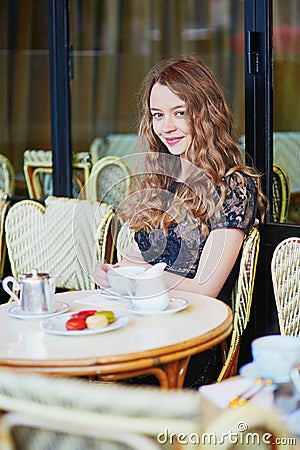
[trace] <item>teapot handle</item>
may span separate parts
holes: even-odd
[[[7,276],[2,282],[3,289],[4,289],[20,306],[21,302],[18,296],[9,288],[8,283],[12,283],[14,287],[15,286],[18,291],[20,288],[19,284],[15,278],[11,276]]]

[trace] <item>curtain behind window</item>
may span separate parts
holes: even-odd
[[[113,133],[135,133],[137,106],[136,94],[145,75],[152,65],[165,57],[197,54],[210,65],[228,93],[228,99],[236,115],[238,128],[243,128],[244,119],[243,112],[243,52],[233,52],[233,33],[243,31],[243,3],[224,0],[121,0],[87,1],[70,2],[71,30],[71,41],[74,47],[74,71],[75,77],[72,84],[73,124],[73,146],[78,145],[84,139],[90,141],[96,136],[103,136]]]
[[[243,1],[225,0],[70,0],[70,41],[73,46],[74,78],[71,83],[72,109],[72,137],[73,151],[87,150],[95,136],[103,136],[113,133],[135,133],[137,106],[136,94],[147,71],[155,63],[165,57],[196,54],[207,62],[223,85],[235,116],[237,135],[243,134],[244,122],[243,52],[235,48],[234,36],[243,32]],[[0,3],[0,94],[2,101],[0,105],[0,151],[11,158],[18,174],[22,172],[24,149],[51,149],[49,84],[48,19],[47,3],[36,0],[5,0]]]

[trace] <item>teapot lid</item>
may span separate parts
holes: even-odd
[[[40,280],[49,279],[50,277],[48,273],[39,273],[38,269],[34,268],[31,271],[31,273],[25,274],[20,275],[20,279],[24,279],[29,280],[27,279],[34,280]]]

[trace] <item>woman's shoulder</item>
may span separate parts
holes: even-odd
[[[257,185],[254,177],[239,170],[228,175],[224,180],[227,186],[225,197],[221,213],[221,219],[212,225],[212,229],[224,227],[229,228],[239,228],[244,230],[246,235],[247,235],[254,222],[256,215]]]
[[[226,176],[225,176],[223,180],[227,186],[228,190],[241,190],[241,189],[249,191],[255,193],[257,192],[257,184],[255,178],[255,177],[240,170],[233,172]]]
[[[236,170],[232,172],[231,172],[223,178],[228,182],[236,182],[237,184],[248,183],[250,184],[255,183],[255,176],[252,175],[242,170]]]

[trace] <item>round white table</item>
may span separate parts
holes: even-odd
[[[0,366],[15,370],[33,372],[59,376],[95,376],[102,380],[110,381],[124,379],[144,374],[151,374],[157,377],[162,388],[182,388],[188,363],[191,356],[220,343],[232,332],[232,311],[223,302],[206,296],[171,290],[170,297],[182,298],[188,300],[188,306],[183,310],[172,314],[138,315],[130,312],[127,308],[127,302],[120,302],[113,300],[102,302],[102,296],[95,291],[78,291],[56,294],[57,301],[68,303],[71,311],[83,309],[110,309],[128,314],[130,319],[125,326],[108,332],[90,335],[55,335],[43,331],[40,326],[41,319],[24,319],[13,317],[7,312],[15,303],[7,303],[0,306],[0,326],[1,330],[0,351]]]

